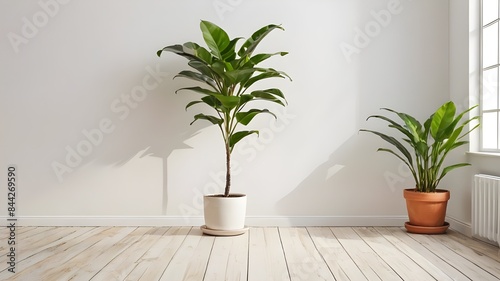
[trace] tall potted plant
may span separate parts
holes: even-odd
[[[187,59],[191,69],[179,72],[175,77],[181,77],[189,79],[195,82],[194,86],[181,88],[176,91],[189,91],[197,93],[200,97],[186,104],[186,109],[196,105],[202,105],[211,109],[214,114],[196,113],[192,123],[201,119],[219,127],[225,148],[226,172],[224,194],[204,195],[204,209],[205,225],[201,228],[206,233],[218,235],[233,234],[241,234],[245,229],[244,225],[246,210],[246,194],[231,194],[231,155],[236,144],[244,138],[253,134],[258,134],[258,130],[240,130],[241,125],[246,126],[258,115],[264,113],[277,117],[268,109],[255,107],[255,101],[261,101],[286,106],[286,100],[282,91],[278,88],[254,89],[257,82],[271,78],[281,78],[290,77],[285,73],[272,68],[257,66],[274,55],[285,56],[287,52],[264,53],[254,54],[255,50],[261,41],[272,31],[276,29],[284,30],[281,26],[272,24],[260,28],[244,41],[236,52],[236,46],[241,37],[230,39],[228,35],[223,29],[211,22],[202,20],[200,26],[203,38],[208,49],[192,42],[167,46],[157,52],[158,57],[164,52],[171,52]]]
[[[445,221],[447,201],[450,197],[450,191],[438,188],[440,181],[451,171],[457,168],[471,165],[467,163],[457,163],[445,166],[445,159],[451,151],[469,142],[462,139],[480,125],[478,123],[468,131],[466,125],[480,117],[464,118],[464,116],[477,106],[472,107],[456,115],[456,105],[450,101],[444,104],[422,123],[412,116],[386,108],[381,109],[396,115],[400,119],[399,123],[388,117],[381,115],[371,115],[367,119],[375,118],[387,122],[389,127],[397,133],[400,139],[378,131],[362,129],[360,131],[373,133],[397,149],[397,151],[386,148],[380,148],[376,150],[390,153],[405,163],[412,175],[416,184],[414,188],[404,190],[404,196],[406,200],[409,219],[405,226],[409,232],[420,233],[445,233],[449,225]]]

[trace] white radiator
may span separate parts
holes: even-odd
[[[474,176],[474,182],[472,194],[472,235],[477,238],[484,240],[488,242],[492,242],[498,245],[500,241],[500,177],[492,176],[490,175],[478,174]]]

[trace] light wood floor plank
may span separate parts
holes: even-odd
[[[481,253],[475,251],[469,247],[444,235],[436,235],[428,237],[445,246],[483,270],[500,280],[500,269],[499,265],[497,261]]]
[[[374,228],[363,227],[359,227],[354,230],[368,245],[380,257],[404,280],[415,281],[436,280],[411,259],[410,259],[395,247],[386,239],[377,232]]]
[[[390,232],[393,235],[408,245],[414,250],[424,257],[430,262],[434,264],[442,271],[447,275],[451,277],[453,280],[462,281],[470,280],[468,277],[456,268],[448,263],[444,258],[435,252],[432,248],[428,248],[423,245],[411,237],[409,235],[404,229],[400,228],[387,228]]]
[[[132,245],[140,240],[151,228],[149,227],[128,227],[123,235],[121,233],[114,236],[113,239],[109,239],[106,243],[97,244],[91,247],[66,263],[67,265],[77,269],[73,273],[65,272],[65,276],[69,276],[67,280],[89,280],[99,272],[106,265]],[[102,250],[104,247],[105,251]]]
[[[137,265],[138,260],[157,242],[159,238],[165,234],[169,227],[155,227],[148,230],[141,238],[106,265],[94,276],[89,280],[95,281],[124,280]]]
[[[299,280],[309,281],[316,280],[335,280],[332,273],[316,248],[306,228],[279,228],[286,259],[290,275],[292,281]]]
[[[322,280],[463,280],[500,280],[500,248],[468,237],[450,230],[447,235],[420,235],[407,233],[402,227],[279,227],[251,228],[247,234],[231,237],[216,237],[203,235],[198,227],[23,227],[20,235],[15,237],[18,244],[16,262],[17,274],[7,272],[6,255],[2,254],[0,269],[0,280],[24,281],[39,280],[90,280],[94,281],[115,280],[128,280],[167,281],[188,280],[198,281],[231,280],[263,281],[270,280],[303,280],[307,281]],[[6,240],[0,249],[7,249]]]
[[[16,233],[19,235],[29,231],[32,231],[38,228],[47,228],[45,227],[40,227],[28,226],[26,227],[17,227],[16,229]]]
[[[432,235],[423,235],[413,234],[409,233],[408,235],[430,250],[438,255],[447,262],[465,275],[473,280],[487,280],[498,281],[499,279],[493,276],[476,265],[450,249],[440,243],[436,243],[436,239],[434,239]]]
[[[137,238],[133,233],[138,227],[114,227],[115,232],[108,235],[100,235],[98,242],[85,249],[75,256],[65,262],[63,267],[53,267],[45,271],[41,276],[43,280],[88,280],[97,272],[94,272],[109,262],[120,249],[119,241],[126,239],[129,241],[133,241]]]
[[[53,227],[37,227],[22,233],[16,233],[16,239],[20,241],[27,242],[26,244],[28,244],[44,238],[51,231],[59,231],[60,229],[61,228]]]
[[[290,280],[290,279],[280,238],[278,228],[274,227],[268,227],[264,228],[251,228],[249,235],[249,254],[248,277],[248,281],[281,281]]]
[[[390,231],[392,228],[377,227],[376,230],[395,247],[402,253],[406,255],[410,259],[421,267],[436,280],[449,281],[453,281],[458,280],[449,276],[439,267],[437,265],[421,254],[419,253],[418,249],[414,249],[415,245],[405,243],[401,238],[400,234],[407,237],[410,243],[412,239],[405,234],[400,230],[395,233]],[[426,251],[428,250],[419,244],[418,245]],[[445,265],[449,266],[448,264]]]
[[[127,276],[126,280],[142,280],[144,281],[159,280],[171,261],[173,257],[185,239],[192,227],[172,227],[157,241],[140,259],[136,268]]]
[[[212,248],[205,276],[203,280],[208,281],[217,281],[232,280],[236,281],[243,280],[247,280],[248,250],[248,240],[249,234],[247,232],[241,235],[230,237],[216,237]]]
[[[29,260],[21,262],[19,266],[22,270],[21,272],[17,273],[13,276],[19,280],[44,280],[41,275],[46,273],[50,269],[55,267],[64,270],[64,263],[99,241],[99,235],[106,235],[104,234],[113,235],[118,231],[118,228],[95,228],[90,231],[65,244],[61,247],[51,247],[35,255],[38,259]],[[4,272],[0,272],[0,277],[2,276]]]
[[[334,234],[352,259],[362,271],[368,280],[402,280],[383,259],[367,245],[365,241],[350,227],[335,227],[331,228]]]
[[[315,245],[332,272],[336,280],[367,280],[362,271],[357,266],[334,235],[331,229],[323,227],[308,227],[307,230],[308,230]]]
[[[33,270],[32,266],[40,262],[49,262],[58,252],[62,252],[67,250],[72,246],[80,242],[80,239],[84,239],[90,237],[92,234],[91,230],[94,230],[94,233],[102,232],[105,228],[97,228],[81,227],[83,228],[78,228],[78,230],[64,237],[57,237],[58,239],[53,242],[43,246],[39,248],[37,252],[31,255],[19,255],[17,262],[17,268],[24,272],[24,271]],[[0,273],[0,281],[4,276],[8,276],[11,274],[6,271],[5,267]],[[85,232],[89,235],[84,236]],[[66,228],[69,229],[74,229],[72,228]]]
[[[202,235],[202,232],[199,228],[193,227],[182,244],[163,274],[160,280],[170,281],[171,280],[194,281],[203,280],[214,241],[216,237]]]
[[[60,243],[56,242],[65,237],[74,237],[70,236],[77,231],[77,228],[71,227],[67,228],[59,228],[44,232],[37,235],[38,236],[36,241],[29,241],[31,239],[21,240],[22,243],[18,243],[18,252],[20,260],[24,260],[32,256],[48,247],[59,244]]]
[[[448,230],[446,236],[468,247],[477,252],[487,256],[499,262],[500,262],[500,248],[498,247],[476,239],[472,239],[462,234],[452,230]]]

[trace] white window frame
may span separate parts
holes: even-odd
[[[500,2],[498,5],[499,10],[497,18],[489,23],[483,24],[483,4],[484,0],[480,0],[480,5],[480,72],[480,116],[482,121],[485,113],[497,113],[496,121],[497,131],[496,148],[488,147],[484,147],[484,131],[483,121],[481,126],[480,127],[479,148],[480,152],[489,152],[500,153],[500,97],[499,93],[500,89],[499,85],[500,81]],[[494,24],[498,24],[498,33],[497,40],[499,41],[497,45],[497,63],[493,65],[483,68],[483,33],[484,29]],[[497,103],[496,108],[492,109],[484,110],[484,87],[483,73],[488,70],[497,68],[497,78],[496,85]]]

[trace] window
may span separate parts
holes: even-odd
[[[481,151],[490,152],[500,152],[500,118],[499,77],[499,48],[500,36],[499,4],[499,0],[482,0],[481,31],[481,77],[482,81],[481,94],[481,138],[480,142],[481,146]]]

